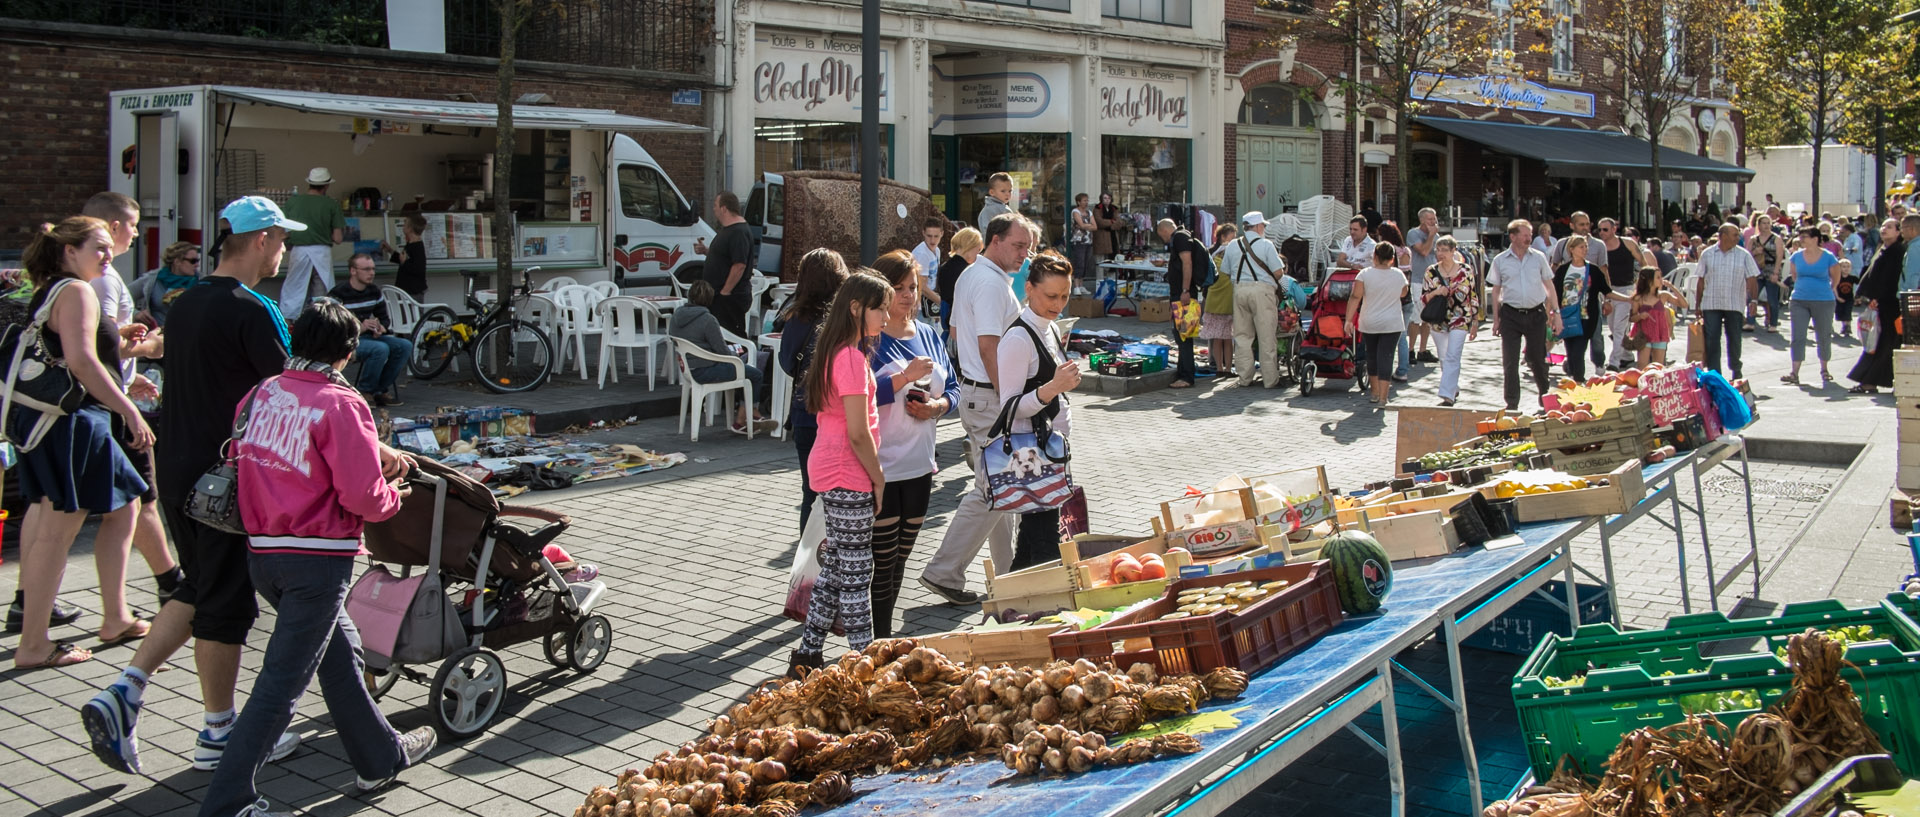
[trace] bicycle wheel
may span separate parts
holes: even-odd
[[[413,345],[412,356],[408,362],[409,370],[413,377],[424,380],[436,377],[445,371],[457,351],[457,339],[452,329],[457,318],[450,308],[436,307],[425,312],[415,325],[410,339]]]
[[[489,327],[477,337],[471,348],[476,378],[485,388],[497,393],[514,393],[534,390],[546,381],[554,366],[553,349],[549,337],[535,325],[522,321],[514,320]]]

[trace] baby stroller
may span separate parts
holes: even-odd
[[[367,525],[365,543],[373,561],[401,566],[399,578],[377,563],[353,586],[347,609],[361,633],[368,667],[367,683],[377,700],[401,677],[430,685],[429,707],[436,727],[452,740],[484,732],[499,710],[507,691],[507,674],[497,650],[540,638],[548,662],[580,672],[593,672],[610,653],[611,627],[607,618],[592,612],[607,590],[602,580],[568,582],[542,551],[571,524],[568,516],[543,509],[501,506],[487,488],[438,461],[421,460],[403,486],[402,509],[391,520]],[[431,677],[418,666],[439,663]]]
[[[1363,392],[1367,386],[1359,364],[1356,339],[1349,336],[1346,327],[1346,311],[1358,273],[1355,269],[1333,270],[1310,297],[1299,354],[1305,361],[1301,375],[1301,391],[1303,395],[1311,394],[1316,377],[1353,381]]]

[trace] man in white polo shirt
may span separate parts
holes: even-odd
[[[1539,393],[1543,395],[1549,390],[1546,333],[1549,326],[1556,332],[1562,330],[1553,274],[1545,255],[1532,247],[1532,224],[1524,219],[1515,219],[1507,225],[1509,248],[1493,258],[1488,283],[1495,316],[1493,333],[1501,338],[1504,398],[1507,410],[1518,411],[1521,390],[1518,367],[1522,344]]]
[[[976,482],[962,496],[958,509],[950,520],[940,547],[931,558],[920,580],[923,585],[954,604],[977,603],[978,595],[965,590],[967,566],[973,562],[983,542],[991,541],[991,553],[996,570],[1004,571],[1012,564],[1015,515],[992,511],[981,492],[980,452],[1002,407],[995,387],[999,339],[1020,315],[1020,306],[1012,291],[1012,272],[1019,270],[1035,243],[1023,216],[1009,212],[994,217],[986,224],[986,246],[961,275],[955,287],[952,313],[953,343],[959,354],[960,417],[969,441],[968,454]]]
[[[1225,246],[1220,269],[1215,274],[1229,277],[1234,285],[1233,314],[1234,366],[1238,373],[1238,386],[1252,386],[1254,374],[1255,346],[1257,341],[1264,385],[1271,389],[1278,385],[1280,372],[1277,356],[1278,301],[1278,279],[1286,267],[1273,242],[1264,236],[1268,222],[1260,211],[1251,211],[1242,217],[1243,235]]]

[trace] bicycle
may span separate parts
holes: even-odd
[[[483,303],[475,295],[476,280],[489,273],[462,271],[466,279],[465,304],[476,313],[470,318],[460,318],[448,307],[436,307],[425,312],[415,326],[411,338],[414,348],[408,367],[415,378],[426,380],[441,375],[457,355],[466,355],[478,382],[495,393],[516,393],[534,390],[544,383],[554,370],[554,356],[551,339],[536,325],[511,317],[510,301],[526,299],[532,292],[531,273],[540,267],[524,269],[521,282],[504,298],[496,298],[492,304]]]

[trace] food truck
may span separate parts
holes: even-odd
[[[387,98],[228,86],[202,85],[112,92],[110,103],[110,189],[132,196],[142,204],[140,243],[118,262],[129,279],[158,265],[161,250],[177,239],[209,246],[218,233],[218,211],[234,198],[255,193],[282,203],[304,189],[310,168],[327,167],[335,180],[327,194],[342,203],[346,238],[333,248],[335,281],[341,280],[353,252],[378,252],[381,240],[403,247],[402,223],[413,212],[425,217],[430,302],[462,305],[462,270],[493,270],[494,151],[497,110],[492,103]],[[704,128],[592,109],[515,105],[516,149],[508,195],[514,217],[513,264],[542,268],[535,281],[562,274],[584,284],[607,279],[636,290],[665,289],[668,274],[697,279],[704,257],[694,245],[715,235],[666,172],[629,133],[704,133]],[[381,255],[377,283],[391,283],[394,265]],[[263,283],[263,289],[277,293],[277,280]]]

